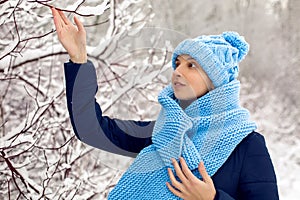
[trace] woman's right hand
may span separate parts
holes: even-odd
[[[77,63],[83,63],[87,62],[86,40],[86,32],[84,28],[82,23],[75,17],[74,16],[74,21],[76,25],[76,26],[65,16],[63,12],[58,10],[54,8],[51,8],[55,26],[59,41],[61,43],[68,53],[72,62]]]

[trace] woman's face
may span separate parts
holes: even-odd
[[[172,85],[176,98],[180,100],[191,100],[196,99],[206,94],[209,90],[213,89],[213,85],[211,81],[199,64],[193,58],[188,55],[179,55],[176,60],[176,67],[172,75]]]

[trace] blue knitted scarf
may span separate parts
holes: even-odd
[[[177,159],[181,156],[185,159],[189,168],[196,177],[201,178],[198,169],[199,162],[203,160],[209,176],[213,176],[224,163],[239,143],[250,133],[257,128],[255,124],[249,120],[249,112],[239,105],[239,93],[240,83],[236,79],[230,82],[213,90],[191,103],[184,111],[180,106],[177,99],[175,99],[173,90],[170,84],[159,93],[158,100],[162,107],[154,128],[152,138],[153,144],[143,149],[128,169],[123,175],[116,186],[110,193],[108,199],[116,200],[123,199],[137,200],[170,199],[181,199],[171,193],[167,188],[165,183],[170,181],[166,168],[171,168],[174,173],[174,168],[171,161],[171,157]]]

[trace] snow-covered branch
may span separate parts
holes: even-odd
[[[145,99],[151,99],[141,88],[145,87],[141,77],[134,79],[134,83],[130,77],[137,66],[132,64],[130,58],[125,62],[112,57],[120,57],[121,53],[127,46],[125,40],[136,34],[153,18],[152,9],[147,1],[138,1],[126,0],[121,2],[104,0],[103,1],[85,0],[56,2],[52,0],[9,0],[0,1],[0,30],[0,138],[0,199],[74,199],[78,197],[85,199],[95,199],[104,198],[113,185],[116,178],[121,174],[120,170],[113,169],[100,159],[98,151],[78,141],[75,136],[70,123],[65,99],[64,78],[62,74],[62,64],[69,59],[66,52],[59,43],[54,29],[53,21],[49,7],[54,7],[65,12],[68,16],[79,15],[88,33],[88,52],[89,58],[94,60],[98,71],[103,70],[107,74],[98,81],[107,86],[102,87],[107,89],[106,94],[115,87],[115,80],[123,89],[118,91],[120,95],[129,98],[128,91],[136,91]],[[131,51],[132,55],[143,55],[149,66],[153,65],[146,81],[155,80],[162,84],[159,73],[155,73],[155,68],[164,71],[167,63],[166,54],[156,53],[150,55],[148,51]],[[133,106],[137,114],[141,116],[146,115],[139,111],[139,106]],[[121,98],[116,98],[112,103],[119,103]],[[123,71],[117,70],[122,65],[126,66]],[[139,69],[139,72],[149,72],[145,69]]]

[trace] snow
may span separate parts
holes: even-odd
[[[170,81],[171,62],[161,67],[167,52],[171,53],[175,44],[185,38],[193,31],[193,35],[210,31],[214,32],[229,28],[239,29],[246,33],[251,39],[253,50],[249,56],[254,61],[242,64],[251,68],[243,74],[255,71],[255,82],[242,77],[242,102],[251,112],[253,118],[259,125],[259,131],[264,135],[276,172],[281,200],[299,200],[300,176],[300,159],[299,110],[289,95],[284,99],[277,94],[281,83],[289,78],[294,81],[293,85],[287,85],[281,92],[297,90],[296,84],[299,77],[293,75],[298,73],[299,52],[289,55],[274,56],[274,46],[265,46],[263,37],[272,33],[267,42],[273,41],[279,54],[290,52],[295,48],[289,43],[289,52],[285,48],[285,33],[278,34],[270,22],[280,23],[278,13],[273,21],[263,21],[265,16],[256,9],[253,16],[251,5],[246,15],[242,15],[239,5],[224,8],[217,3],[211,3],[207,0],[198,5],[207,6],[203,11],[205,17],[198,17],[191,21],[188,13],[201,15],[191,10],[183,16],[181,8],[188,8],[190,1],[181,3],[179,8],[167,1],[159,1],[152,7],[154,12],[146,13],[151,6],[145,1],[125,0],[116,5],[115,26],[107,23],[106,30],[101,34],[90,26],[88,30],[88,51],[90,56],[99,60],[104,59],[105,63],[115,62],[129,67],[109,66],[111,70],[122,78],[121,84],[112,81],[105,83],[104,76],[114,79],[107,67],[94,62],[98,72],[99,86],[98,101],[106,115],[114,114],[122,119],[154,119],[158,112],[157,95],[161,88]],[[47,55],[65,52],[54,33],[44,38],[28,42],[21,54],[13,53],[0,60],[0,70],[5,71],[1,74],[0,94],[0,125],[6,122],[5,129],[0,126],[0,147],[6,154],[5,158],[9,158],[14,167],[21,173],[27,183],[42,191],[42,185],[47,188],[45,194],[51,199],[72,199],[87,199],[94,195],[93,199],[103,199],[113,184],[115,184],[131,162],[132,158],[115,155],[87,146],[76,139],[70,123],[64,94],[58,97],[64,87],[62,64],[68,59],[67,55],[39,59]],[[38,12],[43,7],[39,4],[15,0],[5,2],[1,5],[0,12],[5,14],[0,17],[0,25],[3,32],[0,36],[0,57],[10,52],[18,43],[16,35],[13,39],[3,34],[10,30],[15,30],[11,14],[16,6],[18,11],[17,20],[21,37],[30,37],[33,29],[42,34],[51,31],[53,24],[49,13]],[[96,18],[84,18],[91,24],[102,17],[112,4],[107,5],[108,1],[88,0],[76,11],[84,15],[96,14]],[[36,92],[27,84],[16,79],[12,79],[9,85],[6,79],[12,73],[17,73],[35,86],[37,86],[39,72],[41,73],[39,89],[44,92],[49,91],[46,97],[38,96],[36,101],[25,92],[24,86],[34,98]],[[6,164],[0,156],[0,175],[0,199],[7,197],[7,180],[11,180],[11,173]],[[269,9],[268,16],[274,15],[274,6],[277,2],[282,12],[289,7],[289,0],[271,0],[267,2],[255,1],[257,8],[264,4]],[[31,127],[27,132],[18,136],[16,140],[11,140],[40,115],[35,115],[37,103],[44,108],[53,100],[53,104],[38,121],[36,125]],[[66,2],[66,9],[74,10],[83,0],[72,2]],[[240,19],[253,19],[254,23],[240,27]],[[16,71],[9,68],[10,64],[16,66],[30,60],[37,60],[26,65],[21,65]],[[268,87],[263,84],[262,79],[268,82],[276,81],[276,87]],[[34,200],[39,198],[31,188],[27,195]],[[147,20],[151,20],[155,15],[154,26],[145,28]],[[273,76],[265,77],[272,71],[284,77],[283,80]],[[288,32],[289,40],[295,39],[298,33]],[[18,18],[22,14],[28,18],[29,25],[23,18]],[[293,74],[289,74],[287,79],[285,77],[289,69],[293,69]],[[75,137],[67,144],[62,146],[70,137]],[[271,66],[278,67],[278,63],[283,67],[272,70]],[[234,17],[225,15],[230,10]],[[136,58],[135,62],[129,61],[130,57]],[[30,147],[30,152],[21,154]],[[185,25],[180,21],[186,17]],[[209,13],[215,9],[221,12]],[[146,55],[142,60],[139,55]],[[17,194],[12,192],[12,199]],[[103,29],[105,25],[95,28]],[[274,37],[279,38],[277,44]],[[254,57],[259,53],[262,57]],[[2,96],[6,90],[8,95]],[[111,108],[112,102],[117,104]],[[58,172],[54,173],[57,165]],[[167,16],[173,20],[169,22]],[[157,24],[163,28],[156,28]],[[11,188],[15,187],[11,181]],[[221,18],[218,13],[224,14]],[[269,30],[264,29],[266,24]],[[94,40],[96,36],[101,39]],[[13,144],[17,147],[10,148]],[[41,182],[48,177],[47,181]],[[90,35],[92,33],[100,35]],[[142,95],[137,90],[141,91]]]
[[[78,11],[79,13],[87,15],[102,15],[105,10],[109,8],[109,6],[97,5],[99,6],[94,6],[92,7],[88,6],[84,7],[80,7],[80,9]]]

